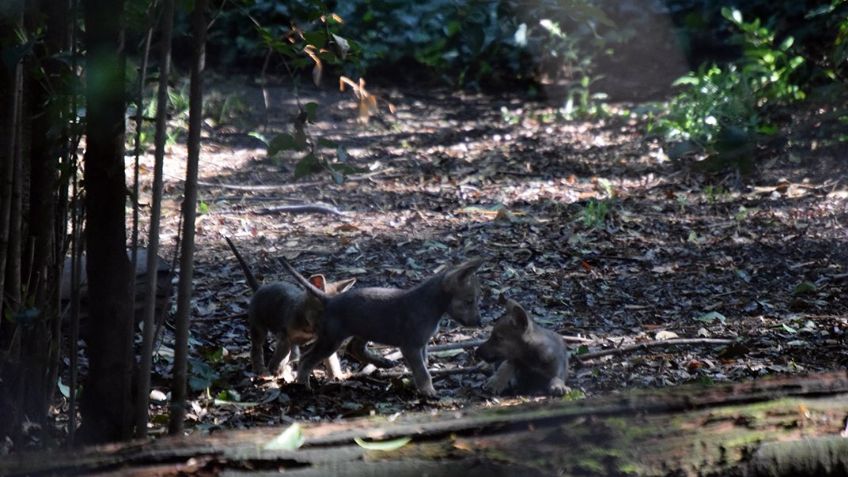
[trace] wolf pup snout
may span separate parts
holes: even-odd
[[[447,273],[441,286],[444,292],[450,296],[447,314],[462,325],[478,327],[482,324],[479,308],[481,289],[478,277],[475,272],[482,264],[482,259],[477,258],[466,262],[456,269]]]
[[[488,362],[502,362],[485,386],[495,393],[500,394],[510,388],[519,393],[546,392],[552,395],[561,396],[566,392],[565,382],[568,372],[569,353],[562,339],[559,335],[536,324],[523,308],[516,301],[510,300],[506,303],[506,312],[495,322],[490,338],[476,350],[476,356]]]
[[[485,342],[475,350],[475,355],[477,358],[490,363],[495,363],[501,361],[503,361],[503,357],[498,356],[494,349],[495,345],[491,338]]]

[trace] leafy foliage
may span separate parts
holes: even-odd
[[[582,219],[585,226],[589,228],[600,228],[604,227],[609,211],[609,206],[607,201],[603,200],[591,199],[582,211]]]
[[[318,103],[310,102],[300,108],[300,112],[293,122],[293,132],[282,133],[274,137],[268,144],[267,157],[274,157],[286,152],[303,153],[295,167],[294,178],[298,179],[325,170],[329,172],[337,183],[343,183],[345,175],[363,171],[347,163],[348,154],[342,146],[334,142],[322,138],[318,139],[314,138],[308,133],[307,124],[316,121]],[[335,162],[326,155],[321,153],[321,149],[332,148],[335,154]]]
[[[758,134],[771,134],[777,130],[768,120],[768,107],[802,99],[806,96],[794,79],[795,73],[804,62],[803,57],[792,54],[793,37],[786,37],[777,46],[774,32],[758,19],[745,23],[740,11],[725,8],[723,12],[724,17],[740,30],[733,39],[742,49],[742,57],[736,62],[724,66],[702,65],[698,70],[679,79],[674,84],[684,87],[684,91],[671,100],[668,106],[669,114],[659,120],[658,124],[671,140],[689,140],[720,155],[740,156],[748,153]]]
[[[361,66],[363,70],[373,66],[400,63],[404,60],[410,60],[440,74],[445,78],[455,78],[457,82],[476,81],[502,67],[519,60],[509,52],[517,45],[512,36],[517,26],[511,16],[504,14],[502,2],[466,2],[451,0],[437,0],[425,2],[412,2],[405,0],[366,0],[345,2],[339,5],[339,13],[346,18],[359,19],[358,23],[352,25],[352,36],[358,39],[362,45]]]

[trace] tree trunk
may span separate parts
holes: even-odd
[[[64,84],[62,76],[68,73],[62,63],[53,59],[67,49],[67,2],[63,1],[32,2],[28,15],[28,30],[36,32],[41,24],[46,27],[43,48],[38,48],[37,55],[43,65],[44,77],[36,76],[32,70],[28,75],[27,81],[32,100],[29,115],[32,119],[30,149],[28,219],[29,227],[23,254],[28,260],[23,267],[23,276],[27,278],[25,302],[35,304],[40,317],[22,328],[22,349],[28,350],[23,358],[25,382],[24,409],[28,418],[40,424],[44,423],[58,370],[61,326],[58,305],[58,288],[63,257],[57,254],[57,241],[64,241],[64,226],[61,236],[56,237],[59,194],[59,161],[68,138],[63,137],[66,107],[64,92],[56,89]]]
[[[844,371],[803,377],[789,376],[739,383],[707,386],[691,385],[668,389],[647,389],[579,401],[551,400],[508,407],[408,414],[394,420],[372,418],[303,425],[304,445],[296,450],[276,449],[268,445],[285,428],[265,428],[223,432],[184,438],[164,438],[148,444],[92,448],[76,453],[29,456],[17,455],[0,464],[0,475],[79,473],[144,476],[185,474],[325,476],[463,476],[622,475],[837,476],[848,471],[848,440],[839,436],[848,406],[848,376]],[[392,451],[368,450],[354,442],[409,438],[411,442]]]
[[[191,304],[197,192],[197,181],[202,121],[202,106],[203,96],[202,81],[205,59],[205,41],[207,25],[205,15],[207,0],[195,0],[192,22],[194,51],[191,75],[190,96],[190,111],[188,141],[188,153],[183,210],[183,238],[180,262],[180,271],[176,320],[175,351],[169,431],[172,435],[182,433],[185,414],[189,320]]]
[[[159,72],[156,124],[154,178],[152,188],[152,201],[148,240],[147,270],[153,270],[157,260],[159,245],[159,232],[163,187],[163,168],[167,128],[168,96],[168,78],[170,74],[170,60],[174,10],[174,0],[165,0],[161,17],[160,37]],[[149,273],[145,291],[143,323],[143,336],[140,361],[138,387],[138,400],[136,404],[136,437],[146,437],[149,407],[150,377],[152,364],[152,350],[154,338],[154,323],[157,283],[157,274]]]
[[[12,230],[12,198],[14,186],[14,176],[19,148],[19,137],[23,79],[21,63],[19,57],[13,60],[0,62],[0,91],[10,92],[0,97],[2,108],[0,115],[0,317],[5,317],[7,312],[16,311],[16,307],[6,298],[7,276],[12,251],[10,241],[12,233],[19,233],[19,229]],[[15,433],[21,418],[20,403],[17,399],[18,370],[20,354],[19,338],[15,337],[17,327],[13,321],[0,318],[0,349],[9,351],[5,356],[0,355],[0,380],[5,392],[0,393],[0,414],[9,418],[0,419],[0,437]],[[1,43],[5,48],[17,44],[14,31],[22,25],[22,11],[12,13],[9,17],[0,19]]]
[[[85,160],[87,274],[89,289],[91,332],[88,337],[89,372],[81,405],[82,421],[80,436],[85,442],[102,442],[126,439],[131,435],[132,404],[131,383],[133,366],[131,290],[129,286],[131,269],[126,252],[126,181],[124,171],[125,62],[122,23],[124,2],[120,0],[89,0],[84,3],[86,34],[86,75],[87,127]]]

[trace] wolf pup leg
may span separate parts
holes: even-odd
[[[490,377],[484,385],[485,388],[497,395],[503,394],[512,384],[515,378],[515,373],[516,369],[514,364],[508,361],[505,361],[500,364],[492,377]]]
[[[363,364],[369,363],[379,368],[385,369],[395,367],[398,363],[378,355],[367,348],[367,341],[357,337],[353,337],[347,346],[347,353]]]

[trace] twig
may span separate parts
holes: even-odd
[[[429,372],[433,378],[443,377],[460,374],[470,374],[482,371],[488,364],[481,362],[471,367],[461,367],[442,369],[430,369]],[[407,370],[392,371],[380,370],[379,373],[375,373],[377,376],[391,378],[398,378],[411,375],[411,372]],[[358,373],[351,377],[363,376]]]
[[[727,345],[732,344],[735,340],[727,339],[705,338],[691,338],[687,339],[672,339],[666,340],[645,342],[616,348],[585,353],[579,355],[575,355],[576,358],[583,362],[614,354],[623,354],[654,347],[665,347],[687,345]]]
[[[432,353],[460,349],[465,349],[478,347],[483,344],[486,340],[482,339],[477,339],[439,345],[427,346],[428,353]],[[594,340],[567,335],[562,337],[564,341],[568,342],[583,343],[592,343]],[[393,360],[401,359],[402,355],[399,351],[395,351],[385,356],[386,359]],[[359,373],[365,375],[372,374],[376,369],[376,367],[366,366]]]
[[[258,215],[266,215],[280,213],[303,214],[310,213],[318,213],[341,216],[347,215],[346,213],[338,210],[330,205],[316,204],[285,205],[260,209],[254,212]]]
[[[293,190],[305,187],[328,185],[329,181],[314,181],[286,184],[264,185],[243,185],[218,183],[203,181],[198,181],[198,186],[213,187],[230,190],[253,191],[284,191]],[[363,174],[350,175],[345,177],[345,181],[359,181],[366,180],[378,175],[387,174],[394,171],[394,168],[383,169]]]
[[[225,322],[235,320],[247,319],[249,313],[245,312],[241,312],[223,317],[212,315],[204,317],[193,317],[191,321],[194,323],[199,322],[213,321],[220,322]]]

